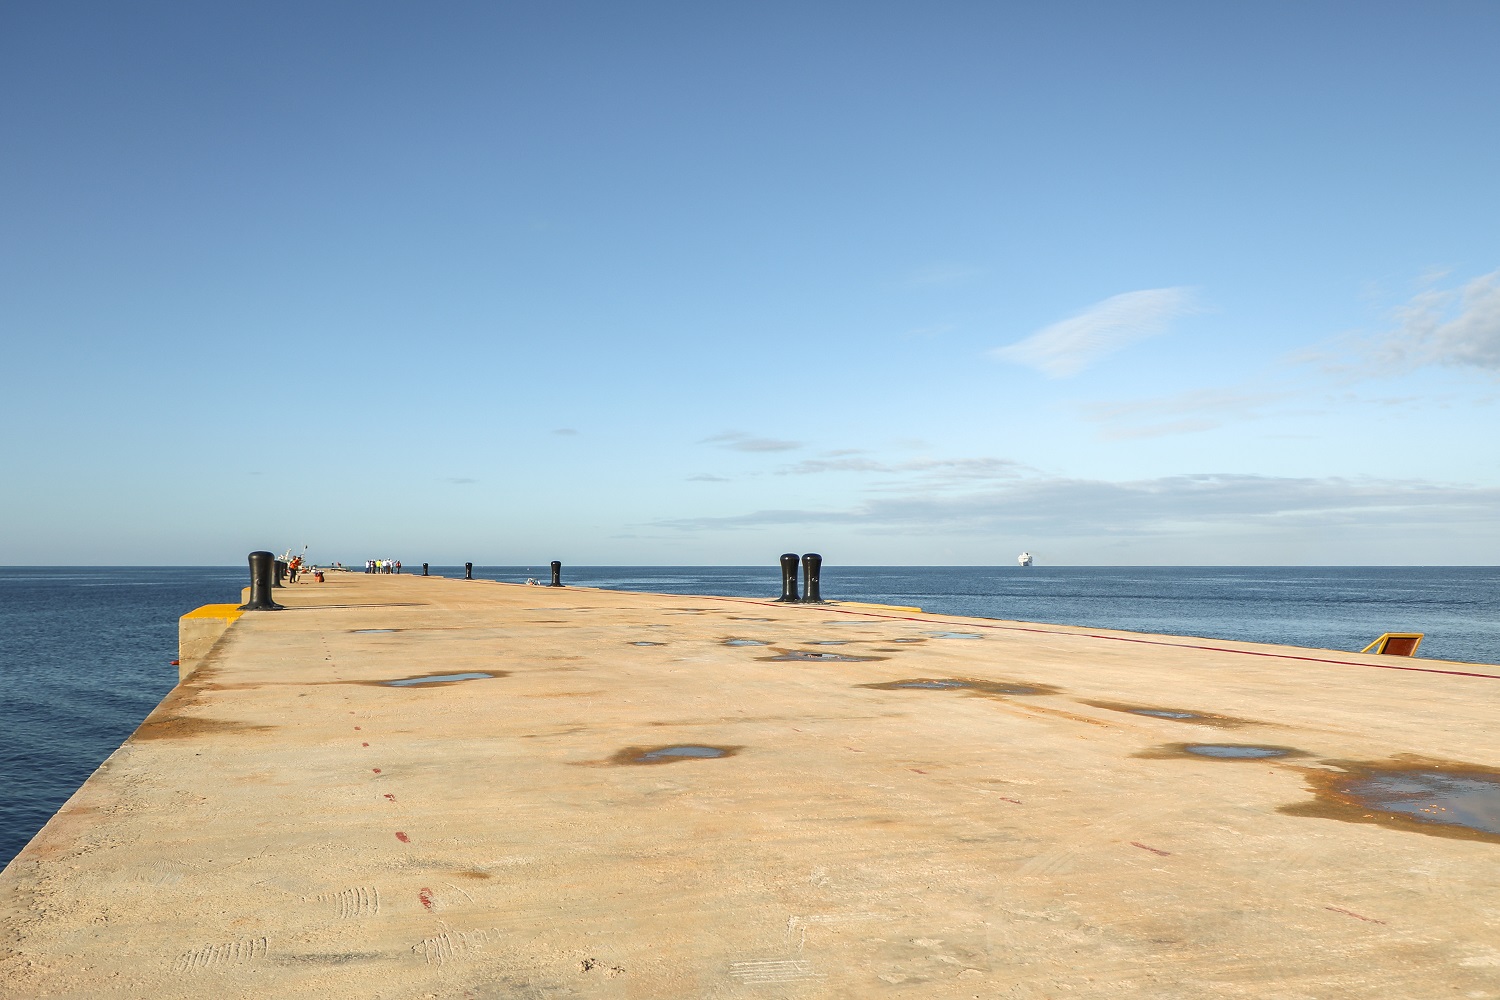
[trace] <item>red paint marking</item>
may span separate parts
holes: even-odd
[[[419,892],[419,898],[424,908],[430,911],[433,907],[432,891],[428,888],[422,888]]]
[[[1362,921],[1385,925],[1385,921],[1364,916],[1347,909],[1341,907],[1329,906],[1325,906],[1325,910],[1341,913],[1353,917]]]
[[[371,745],[367,742],[362,742],[362,747],[368,747]]]
[[[1223,652],[1243,655],[1393,670],[1479,678],[1500,681],[1500,675],[1466,671],[1449,670],[1343,660],[1204,645],[1181,643],[1042,628],[978,623],[965,621],[965,628],[977,628],[1070,636],[1111,641]],[[901,615],[888,615],[871,612],[825,607],[816,609],[826,613],[945,625],[952,621]],[[720,598],[702,598],[715,600],[769,607],[771,603],[744,599]],[[697,595],[672,595],[686,597]]]
[[[922,774],[926,774],[929,772],[920,769],[912,768],[908,768],[915,773]]]
[[[355,731],[359,731],[361,730],[361,726],[357,726],[353,727]]]
[[[852,747],[847,747],[845,748],[853,752],[857,752],[861,753],[866,752]]]
[[[1171,852],[1164,851],[1141,843],[1132,841],[1131,845],[1160,856],[1171,856]]]
[[[373,773],[378,774],[382,773],[380,768],[372,768]]]
[[[1004,801],[1019,805],[1023,804],[1021,800],[1005,797],[1000,797],[1002,801]]]
[[[398,840],[403,843],[409,843],[410,839],[406,833],[396,830],[395,835]]]
[[[392,802],[396,802],[396,795],[389,793],[385,793],[384,797]]]

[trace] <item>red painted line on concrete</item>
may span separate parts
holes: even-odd
[[[428,888],[422,888],[419,892],[419,898],[425,909],[430,910],[433,908],[433,904],[432,891]]]
[[[1244,655],[1412,672],[1417,672],[1495,680],[1500,681],[1500,675],[1466,671],[1374,663],[1240,649],[1207,645],[1168,642],[1159,640],[1076,632],[1038,627],[978,623],[966,621],[964,627],[1058,635],[1179,648],[1222,652]],[[906,615],[893,615],[832,607],[817,608],[823,612],[893,620],[899,620],[938,625],[951,625],[952,621],[942,621]],[[775,602],[723,597],[714,598],[703,595],[672,595],[775,607]]]
[[[371,745],[367,742],[362,742],[362,747],[368,747]]]
[[[373,773],[378,774],[382,773],[381,769],[379,768],[372,768]]]
[[[1171,856],[1171,852],[1164,851],[1141,843],[1133,841],[1129,843],[1133,846],[1160,856]]]
[[[396,795],[389,793],[385,793],[384,797],[392,802],[396,802]]]
[[[396,831],[395,836],[401,843],[409,843],[410,839],[406,833],[400,831]]]

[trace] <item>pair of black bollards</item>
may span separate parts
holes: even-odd
[[[817,604],[826,603],[821,599],[820,587],[821,555],[814,553],[805,554],[800,559],[805,581],[805,593],[800,599],[798,595],[798,575],[799,557],[794,553],[786,553],[779,558],[782,571],[782,593],[777,602],[795,602]]]

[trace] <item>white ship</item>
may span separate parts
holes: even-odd
[[[1023,552],[1018,557],[1018,562],[1021,567],[1030,567],[1033,563],[1033,555],[1029,552]]]

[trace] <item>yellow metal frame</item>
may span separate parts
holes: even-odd
[[[1425,637],[1425,633],[1403,632],[1389,632],[1383,634],[1363,649],[1361,653],[1369,653],[1386,654],[1386,648],[1391,639],[1411,639],[1415,640],[1410,652],[1405,654],[1388,654],[1414,656],[1421,641]]]

